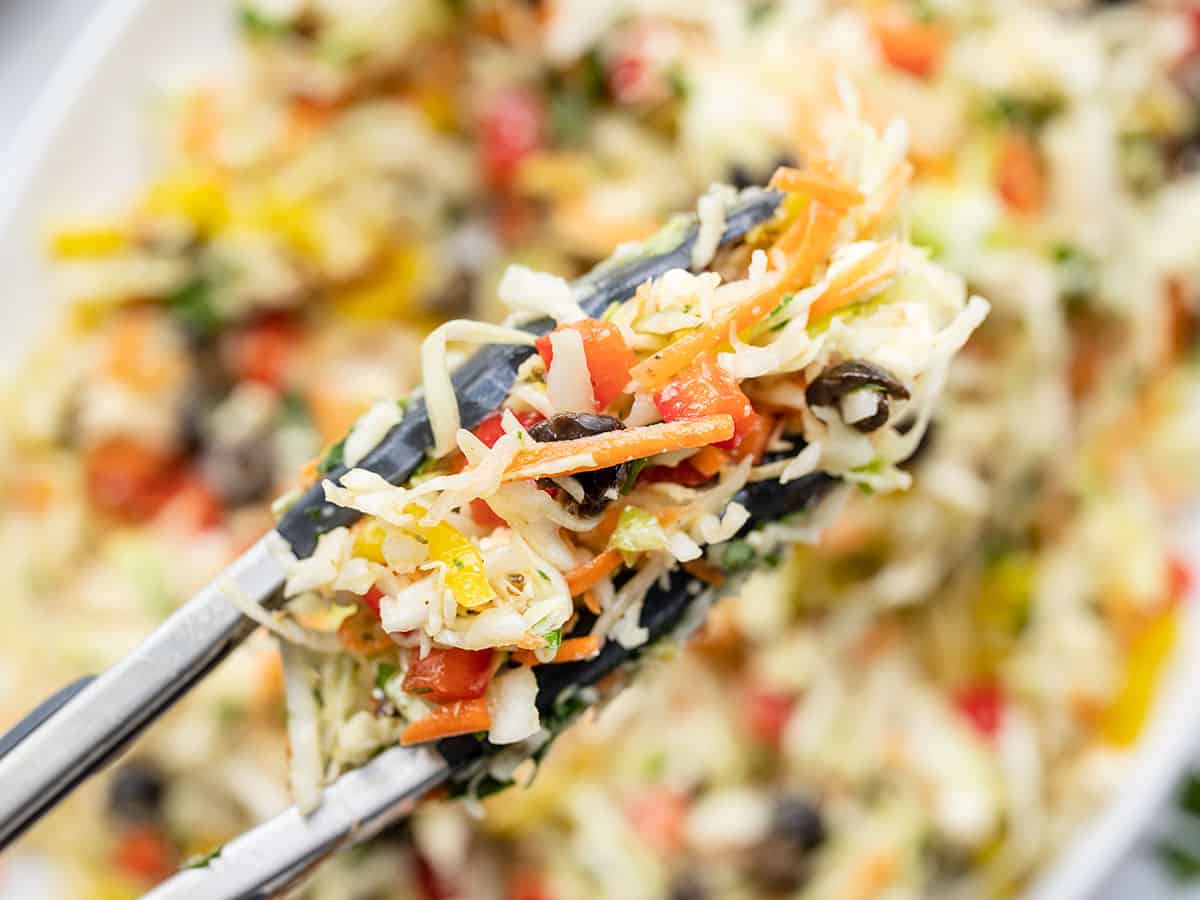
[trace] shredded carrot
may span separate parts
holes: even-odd
[[[474,733],[489,730],[491,723],[486,698],[469,699],[435,707],[429,716],[412,723],[402,733],[400,743],[405,746],[457,735]]]
[[[1004,142],[997,161],[997,188],[1007,206],[1015,212],[1022,214],[1035,214],[1045,205],[1047,197],[1046,175],[1036,146],[1030,138],[1018,132],[1012,132]]]
[[[588,562],[566,573],[565,577],[572,597],[578,596],[587,592],[603,579],[616,572],[622,563],[622,557],[619,551],[611,548],[605,550]]]
[[[588,590],[583,593],[582,598],[585,608],[594,615],[599,616],[602,610],[599,600],[594,590]]]
[[[890,11],[876,18],[873,29],[883,55],[892,66],[922,78],[929,77],[940,67],[951,37],[944,27],[938,24],[918,21],[896,11]]]
[[[600,650],[603,642],[599,635],[588,635],[563,640],[559,646],[555,655],[548,663],[562,663],[573,662],[593,658]],[[521,650],[512,654],[512,659],[523,665],[536,665],[540,663],[533,651]]]
[[[503,476],[505,482],[560,476],[603,469],[670,451],[696,448],[728,440],[734,435],[734,420],[728,415],[714,415],[705,417],[626,429],[565,441],[541,443],[520,451]]]
[[[779,280],[772,286],[721,312],[712,322],[685,334],[634,367],[630,374],[642,390],[657,390],[702,355],[715,349],[727,340],[731,330],[741,332],[761,321],[776,307],[784,295],[808,284],[832,248],[841,216],[839,211],[819,201],[812,201],[803,215],[805,225],[794,232],[790,229],[781,240],[781,245],[795,234],[798,244]]]
[[[828,286],[825,292],[812,303],[809,312],[810,321],[815,321],[853,303],[871,296],[886,286],[896,273],[899,263],[898,245],[892,240],[878,245],[839,274]]]
[[[863,202],[864,198],[861,192],[832,173],[812,168],[805,170],[781,166],[776,171],[770,181],[770,187],[786,192],[805,194],[828,205],[844,211]]]
[[[682,567],[687,573],[704,582],[718,588],[724,584],[726,579],[724,572],[718,567],[701,559],[697,559],[683,563]]]
[[[715,446],[709,446],[704,448],[698,453],[691,457],[688,461],[700,474],[710,478],[718,474],[729,463],[729,455]]]

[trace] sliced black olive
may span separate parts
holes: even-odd
[[[799,850],[812,851],[824,844],[828,837],[825,823],[819,808],[806,797],[799,795],[787,795],[777,801],[772,814],[771,828],[772,834],[786,840]]]
[[[156,765],[146,760],[135,759],[119,767],[115,772],[108,791],[108,810],[113,817],[128,823],[140,823],[154,820],[160,816],[165,793],[165,780],[162,772]]]
[[[620,420],[610,416],[584,413],[563,413],[532,425],[528,430],[531,437],[541,443],[572,440],[624,429],[624,425]],[[578,481],[584,492],[583,500],[577,500],[564,492],[563,501],[568,508],[582,516],[592,516],[600,513],[619,496],[620,489],[628,474],[629,464],[622,464],[593,472],[582,473],[572,476]]]
[[[788,893],[799,890],[810,878],[812,871],[812,854],[827,841],[827,830],[819,809],[802,796],[784,796],[777,802],[772,817],[771,828],[767,838],[752,850],[750,856],[750,872],[754,880],[769,892]]]
[[[703,882],[694,872],[682,872],[673,878],[668,891],[668,900],[705,900],[710,895]]]
[[[909,390],[887,370],[863,360],[849,360],[833,366],[821,373],[806,389],[806,399],[810,407],[829,407],[841,409],[841,402],[850,394],[859,390],[871,390],[877,394],[877,404],[875,413],[868,417],[848,424],[861,432],[870,433],[886,424],[890,415],[890,399],[907,399],[911,396]]]
[[[270,493],[274,485],[274,463],[272,443],[266,435],[260,435],[256,438],[229,445],[213,445],[205,448],[201,455],[200,466],[203,476],[228,506],[235,507],[265,499]]]

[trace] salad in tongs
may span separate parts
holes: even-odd
[[[271,622],[283,637],[293,791],[302,810],[316,806],[323,785],[387,747],[475,733],[528,757],[551,736],[538,712],[535,667],[590,659],[609,641],[631,649],[647,641],[642,609],[653,587],[682,567],[700,592],[814,534],[815,519],[757,522],[737,498],[749,485],[769,481],[781,486],[819,472],[870,493],[904,489],[911,476],[899,466],[920,443],[952,358],[987,314],[987,304],[906,240],[901,202],[912,171],[906,157],[906,128],[897,121],[880,133],[852,114],[840,113],[823,123],[820,138],[800,167],[780,167],[769,186],[784,195],[775,215],[733,247],[718,248],[735,191],[718,185],[701,198],[690,269],[677,268],[639,285],[629,298],[589,318],[566,280],[519,266],[510,267],[498,289],[513,313],[503,325],[454,320],[435,329],[422,345],[424,399],[435,445],[425,464],[401,485],[357,465],[402,418],[405,402],[379,401],[309,473],[332,503],[361,514],[355,523],[321,533],[312,555],[290,562],[286,606]],[[504,402],[472,429],[463,428],[451,373],[463,346],[505,344],[531,347]],[[556,327],[538,338],[520,325],[550,316]],[[645,250],[634,245],[617,250],[618,261]]]

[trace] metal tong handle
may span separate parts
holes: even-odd
[[[447,762],[432,749],[397,747],[380,754],[366,766],[347,773],[324,790],[320,807],[305,817],[294,807],[228,843],[209,859],[181,871],[145,896],[144,900],[256,900],[277,896],[301,882],[321,861],[338,850],[366,839],[408,814],[419,799],[450,776]]]
[[[217,579],[166,620],[149,639],[111,669],[94,679],[56,711],[38,707],[44,714],[0,760],[0,847],[6,846],[79,783],[111,760],[148,724],[198,681],[256,626],[226,596],[225,591],[240,590],[253,602],[266,605],[281,592],[285,573],[277,555],[287,544],[273,531],[264,536]]]

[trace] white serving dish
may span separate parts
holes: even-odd
[[[0,187],[0,271],[4,272],[4,291],[0,301],[6,327],[0,330],[0,371],[12,371],[38,335],[57,321],[56,299],[42,247],[49,222],[103,214],[121,208],[151,170],[146,154],[147,107],[156,90],[203,76],[234,74],[237,67],[232,3],[188,0],[108,0],[98,6],[39,97],[9,150]],[[1200,740],[1200,705],[1195,702],[1194,686],[1200,683],[1200,617],[1193,602],[1182,633],[1182,639],[1147,731],[1132,759],[1127,784],[1083,829],[1029,891],[1025,900],[1080,900],[1098,891],[1140,835],[1146,831]],[[1200,567],[1200,515],[1182,538],[1190,559]],[[24,900],[40,899],[23,893]]]

